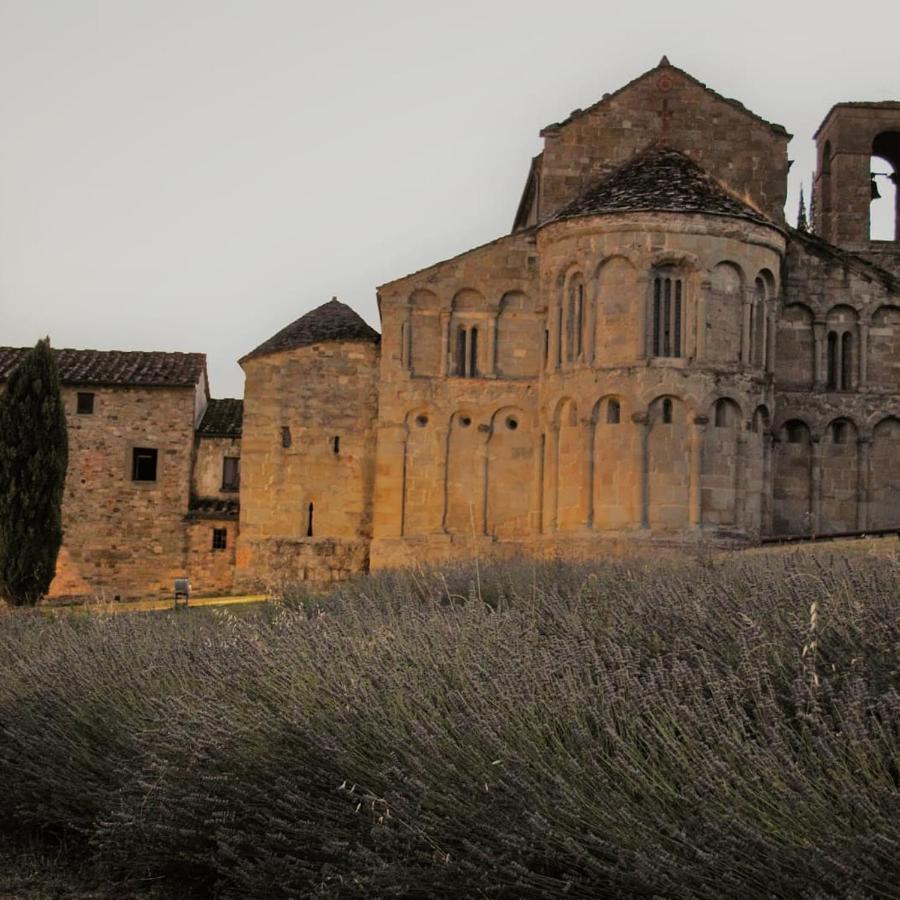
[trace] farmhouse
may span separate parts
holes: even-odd
[[[596,103],[542,129],[543,151],[532,160],[510,234],[378,288],[381,335],[337,299],[309,312],[241,359],[247,382],[243,400],[209,400],[203,355],[59,351],[73,445],[65,502],[66,543],[54,592],[129,595],[169,589],[176,574],[191,576],[195,590],[241,590],[293,579],[331,581],[368,569],[486,554],[597,555],[625,546],[751,544],[766,536],[900,528],[900,242],[869,239],[872,195],[894,189],[882,170],[900,171],[900,102],[838,102],[819,127],[811,228],[785,224],[789,133],[723,96],[663,59],[658,66]],[[20,350],[0,350],[0,377],[10,371]]]

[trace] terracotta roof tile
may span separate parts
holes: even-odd
[[[767,224],[773,224],[759,212],[732,195],[685,154],[669,148],[656,148],[635,157],[560,210],[554,220],[614,212],[653,211],[693,212],[735,216]]]
[[[200,437],[240,437],[242,432],[243,406],[243,399],[225,398],[221,399],[210,399],[197,430]]]
[[[376,343],[380,342],[380,335],[372,328],[349,306],[333,298],[332,300],[307,313],[286,327],[242,358],[240,362],[252,358],[324,342],[343,341],[358,341]]]
[[[201,498],[191,497],[189,504],[188,518],[234,519],[238,518],[240,505],[238,500],[234,499]]]
[[[193,353],[142,351],[108,351],[69,349],[53,349],[62,383],[76,385],[96,385],[188,387],[196,385],[207,368],[205,354]],[[0,381],[5,381],[30,348],[0,347]]]

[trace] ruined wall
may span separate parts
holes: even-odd
[[[186,530],[183,521],[189,502],[195,416],[195,390],[190,388],[64,387],[62,392],[66,408],[69,438],[69,464],[63,504],[64,546],[50,592],[51,597],[89,594],[109,599],[171,594],[174,578],[186,575]],[[133,448],[149,448],[157,451],[157,472],[155,481],[134,481],[133,476]],[[77,414],[77,392],[94,393],[93,414]]]
[[[363,547],[371,534],[379,348],[371,343],[335,341],[249,358],[243,363],[246,377],[241,455],[241,506],[235,581],[239,588],[252,588],[281,581],[287,564],[298,577],[318,581],[332,580],[335,568],[356,571],[366,569],[365,553],[352,548]],[[334,560],[342,556],[341,547],[350,547],[345,564]],[[293,555],[274,550],[285,545],[296,548]]]
[[[654,69],[595,106],[558,125],[547,127],[542,133],[545,140],[540,169],[539,220],[543,222],[601,178],[656,141],[686,153],[721,182],[777,223],[783,223],[788,163],[786,147],[790,136],[779,126],[771,126],[742,107],[714,94],[677,68],[664,66]]]

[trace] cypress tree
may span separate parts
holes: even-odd
[[[48,338],[44,338],[26,354],[9,377],[5,389],[0,395],[0,595],[14,605],[34,605],[47,591],[54,576],[57,558],[62,541],[62,501],[68,458],[68,440],[58,372]]]

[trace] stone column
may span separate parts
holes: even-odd
[[[858,344],[858,381],[857,390],[864,393],[867,389],[868,352],[869,330],[869,322],[860,322],[858,330],[859,335]]]
[[[701,283],[697,297],[694,321],[694,358],[702,361],[706,355],[706,320],[707,298],[712,286],[708,280]]]
[[[857,504],[857,530],[864,531],[869,527],[870,513],[869,507],[870,485],[870,472],[871,438],[860,436],[857,441],[858,461]]]
[[[814,349],[814,389],[820,391],[825,389],[826,383],[826,363],[825,359],[826,343],[826,322],[822,320],[818,320],[813,323]]]
[[[775,353],[777,334],[777,316],[776,314],[777,304],[774,300],[770,303],[767,315],[769,340],[766,346],[767,350],[765,364],[765,369],[767,373],[774,373],[775,369]]]
[[[640,430],[639,453],[638,467],[639,477],[635,486],[638,496],[639,523],[642,529],[649,529],[649,506],[650,502],[649,479],[649,467],[650,463],[649,454],[650,422],[649,415],[646,411],[632,414],[632,421]]]
[[[820,436],[816,435],[811,437],[810,505],[810,529],[813,534],[818,534],[821,529],[821,487],[823,459],[823,446]]]
[[[412,349],[412,320],[411,309],[407,306],[405,318],[403,325],[403,339],[401,348],[402,366],[407,373],[412,373],[412,359],[411,355]]]
[[[475,535],[483,535],[488,533],[488,489],[489,467],[489,447],[491,432],[491,426],[483,423],[478,426],[478,432],[482,436],[479,445],[479,458],[477,463],[480,467],[481,476],[480,481],[480,496],[474,504],[474,514],[473,531]]]
[[[773,527],[774,503],[773,462],[775,435],[771,432],[767,431],[763,436],[762,446],[763,450],[763,485],[762,483],[760,534],[771,535]]]
[[[534,484],[536,488],[534,495],[536,502],[536,507],[532,521],[531,532],[536,535],[541,534],[544,529],[544,480],[547,437],[545,432],[540,433],[538,447],[538,451],[535,455],[535,461]]]
[[[594,464],[594,424],[591,416],[580,420],[582,442],[584,457],[580,467],[582,474],[582,498],[581,519],[583,526],[587,529],[591,528],[593,524]]]
[[[487,353],[486,368],[484,374],[493,377],[496,372],[497,338],[497,317],[494,313],[488,321],[487,334]]]
[[[445,376],[451,374],[450,332],[450,315],[446,312],[440,312],[441,341],[441,354],[440,371]]]
[[[751,332],[753,320],[753,301],[755,296],[754,292],[750,290],[746,290],[743,295],[742,310],[741,357],[741,362],[745,365],[751,364]]]
[[[689,494],[689,524],[691,528],[699,528],[702,523],[702,459],[704,434],[709,420],[707,416],[694,416],[690,439],[690,471]]]
[[[641,337],[641,345],[638,349],[638,358],[645,359],[652,357],[652,339],[653,319],[650,310],[652,302],[652,287],[650,279],[645,276],[637,278],[637,289],[640,300],[637,307],[638,332]]]
[[[559,426],[554,423],[549,428],[546,435],[546,457],[544,469],[545,494],[543,524],[545,533],[555,532],[557,527],[559,463]]]
[[[734,487],[734,522],[736,527],[740,529],[745,528],[748,473],[749,463],[747,452],[748,437],[742,426],[738,433],[736,443],[736,451]]]

